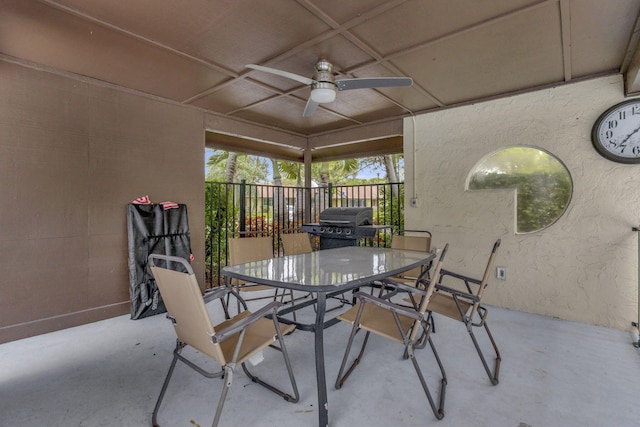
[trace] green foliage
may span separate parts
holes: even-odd
[[[318,183],[322,182],[322,174],[328,174],[328,180],[335,185],[350,185],[368,183],[389,182],[385,165],[384,156],[369,157],[316,163],[312,163],[312,180]],[[250,155],[238,152],[236,158],[233,182],[239,182],[243,179],[250,183],[267,182],[268,161],[272,161],[277,167],[274,176],[279,172],[282,178],[282,186],[302,186],[304,171],[304,165],[299,162],[287,161]],[[223,150],[213,150],[207,163],[206,181],[225,182],[225,174],[230,153]],[[402,183],[404,175],[404,160],[402,154],[389,155],[392,161],[398,181]],[[366,180],[357,177],[366,168],[376,168],[381,171],[377,179],[373,178]]]
[[[252,183],[261,182],[266,182],[268,174],[268,159],[256,156],[238,153],[234,182],[239,182],[245,180]],[[225,171],[229,155],[228,151],[214,150],[214,152],[207,162],[208,168],[206,179],[208,181],[224,181]]]
[[[543,151],[526,147],[513,147],[501,151],[486,159],[477,169],[469,183],[469,189],[517,188],[517,233],[529,233],[543,229],[554,223],[565,211],[570,201],[572,190],[572,184],[570,176],[565,167],[554,157]]]
[[[404,184],[379,185],[379,206],[377,211],[374,211],[374,223],[381,225],[390,225],[393,229],[378,232],[377,237],[377,246],[390,247],[392,235],[392,230],[400,230],[404,229]],[[393,192],[391,186],[393,185],[397,191],[398,197],[392,197]]]
[[[230,187],[223,184],[208,182],[205,187],[205,253],[206,265],[205,269],[206,283],[218,284],[219,270],[225,265],[227,250],[227,237],[234,231],[235,217],[236,210],[233,203],[233,195]]]

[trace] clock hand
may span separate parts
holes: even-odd
[[[640,127],[637,128],[623,139],[618,145],[619,146],[623,145],[630,137],[639,131],[640,131]]]

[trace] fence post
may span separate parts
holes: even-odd
[[[246,180],[242,178],[240,186],[239,205],[239,226],[240,236],[243,236],[246,229]]]

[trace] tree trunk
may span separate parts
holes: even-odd
[[[395,164],[391,155],[384,155],[383,157],[384,161],[384,165],[386,170],[387,180],[388,183],[398,183],[398,178],[395,166]],[[398,190],[398,185],[393,185],[391,189],[392,193],[392,197],[397,198],[399,197]]]
[[[331,196],[328,189],[330,178],[329,176],[328,163],[324,163],[327,169],[323,169],[320,173],[320,188],[318,192],[319,198],[318,204],[320,212],[329,207],[329,199]]]
[[[226,165],[224,178],[226,182],[234,182],[236,174],[237,160],[237,153],[233,152],[228,152],[227,164]]]
[[[281,175],[278,166],[278,160],[270,159],[272,163],[273,175],[274,183],[273,206],[273,211],[274,219],[280,224],[284,224],[284,215],[287,210],[286,210],[284,206],[285,202],[283,192]]]

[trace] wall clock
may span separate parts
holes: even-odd
[[[640,98],[622,102],[613,106],[600,115],[593,127],[591,137],[593,145],[601,155],[610,160],[617,162],[629,164],[635,164],[640,163]]]

